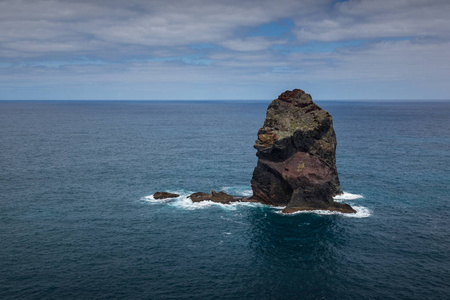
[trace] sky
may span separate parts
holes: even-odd
[[[411,99],[417,100],[450,99],[450,0],[278,0],[238,1],[170,0],[150,1],[132,0],[0,0],[0,100],[214,100],[219,99],[266,100],[275,99],[282,91],[300,88],[319,100]]]

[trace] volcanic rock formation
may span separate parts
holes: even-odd
[[[299,89],[283,93],[269,105],[263,127],[258,132],[258,138],[254,146],[257,150],[258,162],[254,170],[251,182],[253,197],[236,197],[225,193],[212,191],[211,194],[202,192],[193,193],[188,197],[193,202],[209,201],[227,204],[234,202],[259,202],[270,205],[285,206],[283,213],[290,213],[303,210],[328,210],[352,213],[356,212],[350,205],[334,202],[332,197],[341,193],[340,185],[337,172],[335,154],[337,144],[331,115],[313,102],[310,95]],[[159,192],[154,195],[155,200],[175,197],[179,195],[165,192]]]
[[[269,105],[263,127],[258,132],[258,138],[254,146],[257,150],[258,162],[251,181],[253,196],[249,199],[271,205],[286,206],[282,212],[289,213],[301,210],[330,210],[351,213],[356,212],[347,204],[334,202],[332,197],[341,193],[340,185],[337,172],[335,154],[337,144],[331,115],[313,102],[310,95],[299,89],[283,93]]]
[[[227,194],[222,191],[216,192],[213,190],[210,194],[202,192],[198,192],[191,195],[187,197],[190,198],[192,202],[210,201],[225,204],[229,204],[232,202],[239,202],[245,199],[246,198],[240,197],[235,197],[231,195]]]
[[[172,193],[166,192],[157,192],[153,195],[154,199],[160,200],[161,199],[175,198],[180,196],[180,195]]]

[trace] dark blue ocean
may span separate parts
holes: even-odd
[[[338,142],[337,163],[342,188],[346,193],[337,200],[349,203],[357,209],[357,215],[328,214],[323,211],[283,215],[280,208],[253,204],[222,205],[209,203],[192,204],[186,197],[190,192],[220,190],[237,195],[249,195],[251,176],[257,160],[253,147],[257,131],[261,127],[269,101],[170,102],[52,101],[27,102],[3,101],[0,105],[0,299],[450,299],[450,102],[364,102],[318,101],[319,105],[332,114]],[[182,197],[166,201],[156,201],[150,196],[157,191],[178,192]]]

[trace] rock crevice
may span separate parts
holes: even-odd
[[[339,211],[349,213],[356,212],[347,204],[334,202],[332,197],[341,193],[340,185],[336,167],[335,153],[337,144],[331,115],[313,102],[310,95],[299,89],[283,93],[269,105],[264,123],[258,133],[258,137],[254,146],[257,150],[258,162],[253,174],[251,182],[253,193],[252,200],[272,205],[281,205],[286,206],[284,212],[293,212],[301,210],[315,210],[319,209]]]

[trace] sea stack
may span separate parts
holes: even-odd
[[[332,197],[341,193],[340,185],[337,171],[335,153],[337,144],[331,115],[313,102],[310,95],[299,89],[295,89],[283,93],[269,105],[264,123],[258,132],[258,138],[254,146],[257,150],[258,162],[254,170],[251,182],[253,193],[251,200],[271,205],[285,206],[283,212],[290,213],[302,210],[329,210],[350,213],[356,212],[350,205],[334,202]]]

